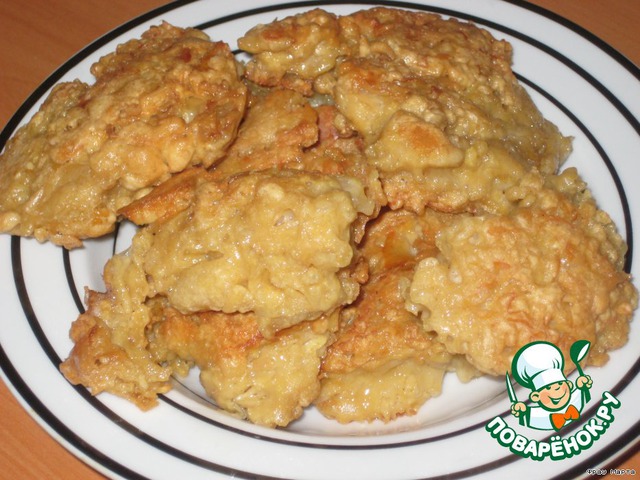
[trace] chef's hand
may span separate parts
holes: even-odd
[[[526,404],[522,402],[516,402],[511,405],[511,412],[515,417],[519,417],[525,413],[527,408]]]
[[[584,375],[577,378],[576,383],[576,387],[579,389],[590,389],[592,386],[593,382],[590,376],[586,375]]]

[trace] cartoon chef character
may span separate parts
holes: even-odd
[[[581,375],[576,381],[576,389],[564,374],[564,358],[562,352],[554,345],[548,342],[539,341],[530,343],[519,350],[512,362],[512,375],[519,384],[531,390],[529,398],[534,405],[529,406],[516,400],[515,395],[511,393],[511,411],[514,416],[524,418],[525,424],[531,428],[542,430],[558,430],[571,421],[577,420],[589,396],[584,394],[592,387],[592,379],[586,375]]]

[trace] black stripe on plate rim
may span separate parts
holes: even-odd
[[[141,479],[145,478],[107,457],[77,435],[51,412],[31,390],[16,370],[0,345],[0,366],[15,387],[43,421],[49,425],[70,444],[76,447],[90,458],[112,471],[128,478]],[[250,479],[258,478],[266,480],[286,480],[279,477],[264,476],[228,467],[196,457],[173,447],[153,437],[126,421],[95,398],[84,386],[74,386],[75,391],[86,400],[91,406],[128,433],[158,450],[197,466],[219,473],[237,478]],[[53,366],[57,369],[62,361],[53,348],[42,328],[30,300],[22,266],[21,238],[17,236],[11,236],[11,253],[15,286],[26,318],[36,339]]]
[[[85,307],[82,299],[83,297],[77,289],[75,280],[74,278],[70,255],[70,251],[66,248],[62,247],[63,264],[68,286],[74,302],[79,313],[81,314],[85,312]],[[116,223],[113,234],[115,239],[114,240],[112,248],[112,256],[116,254],[116,241],[121,225],[120,223]]]
[[[74,278],[73,271],[70,258],[70,251],[66,248],[62,248],[63,264],[68,287],[73,300],[79,313],[80,314],[84,313],[85,309],[82,297],[76,288],[76,284]]]
[[[86,388],[77,386],[76,391],[97,410],[126,431],[153,447],[176,458],[200,467],[237,478],[268,480],[288,480],[283,477],[271,477],[222,466],[214,462],[199,458],[168,445],[149,435],[125,421],[90,394]],[[32,407],[38,406],[37,412],[42,419],[67,441],[92,459],[115,473],[121,474],[126,471],[126,478],[139,479],[145,478],[110,459],[80,438],[50,412],[32,392],[13,367],[0,347],[0,359],[3,370],[9,376],[14,386],[21,384],[20,395],[30,394],[29,403]],[[61,361],[47,339],[31,306],[22,270],[20,237],[12,237],[12,258],[15,282],[25,314],[35,336],[52,363],[57,366]],[[523,459],[511,454],[505,457],[474,467],[440,476],[425,477],[426,480],[465,478],[489,471]],[[340,446],[296,444],[296,446],[330,449],[353,449]],[[628,443],[625,439],[618,438],[614,447],[616,452]],[[582,418],[589,418],[595,414],[596,407],[592,407]],[[578,422],[567,427],[568,432],[578,427],[580,423]],[[589,457],[585,464],[593,467],[594,457]],[[616,388],[628,384],[628,379],[624,378]],[[598,456],[605,459],[611,456],[607,453],[600,452]],[[424,442],[407,442],[404,446],[425,443]],[[636,424],[629,431],[634,439]],[[575,467],[577,472],[585,471],[582,467]],[[253,437],[262,440],[274,440],[269,438]],[[633,377],[631,370],[625,377]],[[636,374],[640,363],[636,362]],[[11,368],[4,369],[5,363]],[[247,432],[237,431],[246,436]],[[391,449],[398,445],[390,445]],[[176,404],[176,408],[183,408]]]
[[[132,471],[108,457],[78,436],[52,413],[33,392],[17,371],[0,344],[0,367],[19,395],[37,414],[39,418],[71,445],[76,448],[89,458],[111,471],[136,480],[143,480],[147,478]],[[25,284],[21,258],[20,238],[13,236],[11,240],[11,253],[14,283],[26,319],[48,358],[57,366],[60,362],[54,360],[59,358],[49,343],[41,329],[29,298],[28,292]]]
[[[425,444],[458,436],[483,427],[490,418],[476,424],[448,433],[417,440],[395,443],[383,443],[372,445],[351,445],[347,446],[323,443],[315,443],[291,440],[286,440],[244,431],[227,425],[194,412],[176,402],[161,395],[161,399],[173,407],[202,421],[223,429],[265,441],[303,447],[327,449],[348,449],[352,450],[365,449],[383,449],[398,448],[421,444]],[[579,128],[598,152],[608,169],[616,184],[624,214],[627,236],[627,242],[629,247],[626,261],[626,265],[630,272],[631,263],[633,236],[632,223],[627,198],[619,177],[609,157],[604,149],[593,135],[579,119],[555,97],[531,80],[521,75],[517,75],[519,81],[527,85],[542,95],[572,120],[575,125]],[[618,384],[610,390],[615,395],[619,394],[627,383],[628,379],[622,384]],[[505,411],[502,416],[507,417],[511,414]],[[76,297],[78,292],[72,291],[72,295]],[[75,285],[72,281],[68,285]],[[182,386],[188,390],[188,386]],[[114,243],[118,240],[116,236]],[[194,391],[190,393],[197,395]],[[69,253],[65,251],[63,255]],[[595,409],[591,413],[595,414]]]
[[[85,57],[93,51],[137,25],[147,20],[158,17],[161,13],[174,10],[182,6],[193,2],[193,0],[175,2],[151,11],[124,24],[117,29],[102,37],[85,48],[52,74],[27,100],[13,117],[0,134],[0,149],[5,144],[9,136],[36,101],[44,95],[48,88],[81,59]],[[617,60],[621,65],[638,77],[638,71],[636,67],[606,44],[587,32],[557,15],[535,6],[513,0],[501,0],[543,15],[575,31]],[[638,132],[638,121],[620,104],[619,100],[597,82],[599,89],[604,89],[603,93],[629,121]],[[419,5],[403,2],[381,2],[377,4],[386,4],[396,6],[406,6],[410,8],[424,9],[425,5]],[[325,2],[319,3],[302,2],[310,5],[355,3],[373,5],[369,2]],[[608,458],[612,452],[602,452],[603,458]],[[520,37],[516,32],[511,32],[513,36]],[[595,81],[588,73],[591,83]],[[9,361],[5,356],[2,363]],[[286,8],[280,4],[279,8]],[[575,66],[584,72],[580,67]],[[569,61],[570,64],[576,65]]]

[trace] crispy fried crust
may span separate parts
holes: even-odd
[[[183,72],[184,61],[194,70],[188,89],[204,88],[202,65],[220,72],[225,87],[210,93],[221,98],[197,132],[185,133],[203,111],[191,99],[174,115],[187,125],[173,144],[163,136],[149,139],[164,154],[165,170],[156,175],[152,154],[146,163],[123,164],[117,182],[129,195],[106,206],[105,216],[122,216],[141,226],[128,251],[115,256],[105,267],[106,293],[88,292],[88,309],[72,326],[73,351],[61,368],[71,382],[118,394],[147,409],[171,385],[169,378],[198,367],[204,389],[221,408],[262,426],[286,426],[313,402],[324,415],[342,422],[388,420],[415,413],[428,398],[439,394],[445,372],[454,371],[464,381],[481,374],[504,375],[516,350],[534,339],[555,342],[565,353],[577,338],[592,341],[589,362],[599,366],[626,341],[638,293],[623,269],[626,246],[607,214],[600,210],[574,168],[557,173],[570,149],[570,141],[540,114],[511,71],[511,46],[474,25],[427,14],[379,7],[345,16],[314,10],[253,28],[238,43],[253,56],[244,70],[248,108],[244,110],[245,88],[228,68],[228,52],[199,33],[162,26],[123,46],[94,66],[97,83],[126,84],[127,72],[143,65],[138,52],[187,41],[207,48],[201,58],[181,49],[168,65]],[[76,83],[61,85],[39,117],[66,111],[93,95],[91,87]],[[86,178],[94,163],[61,163],[60,171],[76,182],[81,193],[93,188]],[[132,116],[135,123],[109,132],[153,130],[155,122]],[[165,103],[171,82],[146,100],[153,107]],[[80,238],[45,232],[41,236],[70,244]],[[21,218],[9,210],[0,221],[18,226]],[[28,191],[30,176],[22,176],[15,191]],[[171,177],[174,160],[187,169]],[[159,187],[141,180],[146,174],[158,179]],[[108,171],[110,163],[104,157],[97,165]],[[188,150],[185,137],[199,145]],[[15,145],[29,143],[22,133]],[[142,89],[147,73],[139,71]],[[205,144],[198,132],[209,132]]]
[[[422,259],[426,257],[437,256],[439,252],[436,242],[436,237],[442,228],[449,223],[454,216],[427,209],[422,215],[404,210],[393,210],[385,209],[377,219],[369,224],[366,234],[359,251],[368,264],[371,275],[376,275],[400,268],[412,268]]]
[[[200,168],[190,168],[177,174],[153,189],[150,193],[118,210],[118,214],[138,225],[147,225],[153,223],[159,223],[172,217],[189,207],[193,202],[196,195],[198,185],[211,177],[207,170]]]
[[[375,218],[386,201],[378,176],[378,171],[366,158],[361,138],[353,131],[345,127],[344,120],[333,106],[327,105],[312,107],[308,100],[298,93],[290,90],[275,89],[252,97],[251,105],[235,142],[224,159],[211,172],[212,178],[224,178],[244,172],[253,172],[271,170],[292,170],[319,173],[333,177],[342,183],[345,188],[362,188],[365,196],[356,221],[354,240],[358,243],[364,234],[365,225],[371,218]],[[361,198],[360,193],[352,192]]]
[[[528,192],[526,202],[508,216],[455,217],[439,232],[436,243],[440,251],[438,256],[424,259],[417,267],[410,291],[410,299],[423,309],[422,318],[426,329],[435,332],[450,352],[465,355],[472,364],[485,373],[497,375],[509,370],[512,358],[521,346],[535,340],[546,340],[556,344],[567,356],[572,342],[584,338],[592,343],[589,363],[603,365],[608,358],[607,351],[623,346],[628,336],[629,322],[637,305],[637,292],[620,266],[627,248],[612,228],[611,219],[597,208],[574,171],[569,171],[560,178],[553,178]],[[564,185],[563,192],[550,188],[550,184]]]
[[[170,219],[142,230],[133,242],[143,245],[142,262],[154,292],[167,296],[172,305],[184,313],[212,310],[234,313],[255,312],[266,336],[301,321],[313,319],[342,305],[350,303],[357,296],[359,284],[351,275],[356,258],[352,237],[352,226],[363,203],[367,204],[362,188],[353,180],[345,185],[331,176],[290,170],[253,172],[215,181],[201,183],[189,208]]]
[[[318,375],[322,358],[337,322],[337,312],[331,317],[303,323],[281,331],[269,340],[262,335],[255,314],[226,314],[219,312],[204,312],[188,315],[181,314],[175,309],[165,307],[160,310],[155,307],[156,317],[151,334],[154,352],[159,361],[171,363],[178,359],[182,362],[187,361],[199,368],[201,381],[208,395],[223,409],[257,424],[271,427],[285,426],[300,416],[305,408],[317,397],[320,387]]]
[[[477,211],[503,212],[508,206],[500,196],[501,191],[517,183],[522,173],[534,167],[546,174],[554,173],[570,152],[570,140],[562,136],[554,125],[544,119],[511,71],[511,48],[508,43],[494,39],[488,32],[468,23],[443,19],[436,15],[383,8],[375,8],[340,17],[311,11],[251,30],[239,43],[254,55],[247,69],[247,78],[265,85],[302,85],[301,92],[314,91],[331,97],[340,112],[364,138],[370,160],[378,168],[391,208],[408,208],[419,213],[427,206],[448,212]],[[314,46],[339,42],[341,50],[326,51]],[[317,63],[320,56],[323,70],[303,68],[307,61]]]
[[[242,116],[246,99],[246,88],[238,77],[234,59],[226,43],[212,42],[200,30],[175,28],[166,23],[148,30],[141,38],[127,42],[92,66],[95,82],[92,86],[77,81],[56,86],[39,111],[10,141],[0,159],[0,188],[4,193],[0,199],[0,231],[47,240],[68,247],[79,247],[82,239],[100,236],[112,230],[117,219],[117,211],[175,173],[193,165],[209,166],[222,156],[233,139]]]
[[[336,340],[329,348],[322,365],[322,390],[315,404],[324,415],[344,423],[355,421],[392,420],[398,416],[414,414],[427,399],[440,393],[443,376],[451,360],[451,356],[433,333],[426,332],[418,318],[404,308],[404,294],[410,283],[412,269],[394,269],[375,277],[366,284],[358,301],[344,312]]]
[[[146,411],[157,404],[157,394],[164,393],[171,389],[170,377],[172,373],[171,369],[157,363],[148,349],[149,343],[145,333],[151,319],[149,308],[146,304],[146,298],[149,292],[144,272],[130,255],[118,255],[109,261],[105,268],[106,293],[87,291],[87,309],[73,324],[70,334],[74,346],[69,356],[60,366],[61,371],[71,383],[84,385],[95,395],[104,391],[116,394],[129,400]]]
[[[289,90],[277,90],[253,96],[246,117],[243,122],[236,140],[223,160],[214,171],[216,176],[223,177],[242,172],[264,170],[276,167],[281,167],[300,162],[305,150],[318,142],[318,115],[306,99],[301,95]]]
[[[315,9],[303,14],[289,17],[269,24],[256,26],[237,41],[241,49],[254,54],[254,59],[246,66],[246,76],[261,86],[283,86],[309,95],[312,91],[312,81],[318,76],[331,70],[335,65],[339,57],[349,52],[351,46],[344,43],[341,37],[339,21],[335,15],[320,9]]]

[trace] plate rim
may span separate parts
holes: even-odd
[[[202,0],[180,0],[151,10],[128,21],[95,40],[72,56],[43,81],[29,96],[9,120],[0,133],[0,149],[4,147],[8,139],[31,109],[57,81],[79,62],[101,47],[147,21],[157,19],[164,13],[176,10],[186,5],[198,2]],[[107,468],[107,473],[116,473],[120,468],[113,469],[105,466],[103,462],[114,463],[113,459],[96,450],[98,460],[93,456],[84,457],[86,452],[78,450],[76,445],[65,437],[62,432],[68,431],[73,437],[77,437],[71,429],[62,423],[57,428],[50,424],[58,421],[54,416],[48,421],[40,414],[44,411],[52,414],[49,410],[33,392],[14,367],[0,344],[0,374],[12,393],[29,412],[46,431],[55,433],[54,438],[75,454],[95,468],[94,461],[100,466],[101,473],[105,473],[101,468]],[[640,81],[640,68],[634,64],[625,56],[595,35],[578,25],[555,13],[536,5],[525,3],[518,0],[492,0],[496,2],[508,3],[544,16],[564,27],[572,30],[604,52]],[[621,436],[586,461],[591,467],[594,457],[612,463],[632,450],[640,449],[640,438],[634,433],[640,425],[639,420]],[[422,3],[386,1],[380,2],[358,1],[313,1],[309,2],[288,2],[278,3],[277,7],[295,6],[356,4],[361,5],[384,5],[411,8],[426,5]],[[127,472],[127,478],[145,478],[125,467],[117,464]],[[582,464],[573,467],[574,473],[584,473],[584,468]],[[633,368],[636,376],[640,368],[640,357]],[[636,442],[621,441],[627,435]],[[622,451],[616,449],[621,446],[627,447]],[[57,436],[62,436],[65,442],[61,442]],[[636,118],[627,110],[634,120]]]

